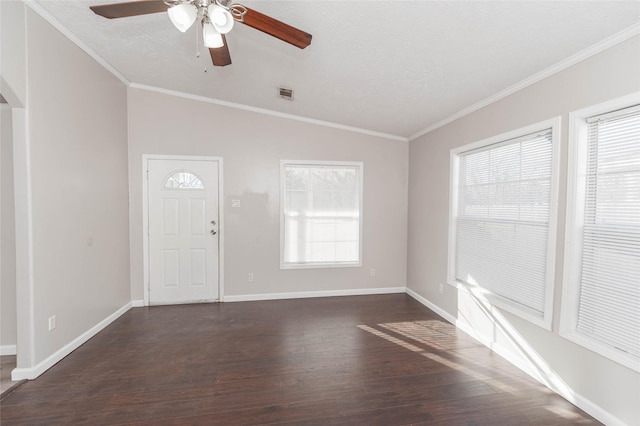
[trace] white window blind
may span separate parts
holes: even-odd
[[[283,184],[282,267],[329,266],[351,266],[360,265],[361,201],[362,164],[327,163],[322,164],[283,164]]]
[[[640,106],[588,119],[588,141],[581,262],[577,331],[611,347],[640,359]]]
[[[536,318],[543,318],[546,304],[547,266],[553,161],[552,128],[479,148],[459,154],[458,199],[455,220],[455,281],[481,287],[516,309],[516,313],[523,311]]]

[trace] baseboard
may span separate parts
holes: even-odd
[[[11,376],[13,381],[21,380],[25,379],[32,380],[36,378],[61,360],[102,330],[129,310],[132,306],[132,302],[129,302],[88,330],[35,366],[30,368],[17,368],[13,370]]]
[[[544,380],[525,360],[503,347],[503,346],[491,341],[478,333],[467,323],[459,320],[430,301],[407,287],[406,293],[410,296],[454,325],[459,329],[472,337],[531,377],[542,384],[555,393],[561,396],[599,421],[607,425],[625,425],[622,421],[612,414],[583,396],[574,392],[567,387],[563,388],[557,386],[550,380]]]
[[[599,406],[588,399],[578,394],[576,394],[572,403],[605,425],[612,426],[624,426],[626,423],[621,420],[614,415]]]
[[[409,288],[407,288],[406,293],[413,298],[452,324],[457,325],[457,319],[453,316],[425,298]]]
[[[0,348],[0,356],[12,355],[16,355],[16,345],[1,345]]]
[[[305,298],[328,297],[343,296],[366,295],[384,294],[405,293],[406,287],[389,287],[387,288],[376,288],[360,289],[338,290],[318,291],[300,292],[278,293],[269,293],[229,296],[224,296],[222,302],[228,302],[254,301],[269,300],[292,299]]]
[[[145,306],[145,304],[144,300],[132,300],[131,303],[131,307],[141,307]]]

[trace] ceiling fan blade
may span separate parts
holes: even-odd
[[[221,34],[224,43],[222,47],[218,48],[211,48],[209,49],[212,61],[214,66],[220,66],[220,67],[228,65],[232,63],[225,35]]]
[[[302,49],[311,44],[312,35],[298,29],[268,16],[249,8],[246,8],[247,12],[244,17],[242,22],[247,25],[295,46]]]
[[[138,0],[129,2],[106,4],[102,5],[90,6],[90,9],[95,13],[109,19],[126,17],[153,13],[164,12],[170,7],[161,0]]]

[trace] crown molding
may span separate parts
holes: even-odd
[[[640,23],[637,23],[555,64],[483,100],[463,109],[456,113],[408,137],[408,141],[412,141],[452,122],[481,109],[506,97],[583,61],[633,37],[640,34]]]
[[[123,83],[128,86],[131,82],[119,72],[110,64],[105,59],[100,56],[91,48],[68,29],[49,12],[34,0],[23,0],[24,3],[46,21],[73,43],[82,50]]]
[[[381,138],[405,142],[409,142],[406,137],[378,132],[370,130],[290,114],[282,113],[275,111],[206,97],[142,84],[132,83],[103,58],[68,29],[50,13],[38,3],[34,0],[22,0],[26,5],[35,12],[77,46],[123,83],[129,87],[142,89],[199,101],[252,112],[318,125]]]
[[[316,125],[398,141],[409,142],[485,107],[589,58],[633,37],[640,34],[640,23],[635,24],[533,75],[511,86],[457,112],[408,137],[389,134],[361,128],[265,109],[167,89],[131,82],[103,58],[70,31],[43,7],[34,0],[22,0],[25,4],[45,20],[127,86],[174,96],[218,105],[243,110]]]
[[[225,101],[200,95],[196,95],[168,89],[136,83],[130,83],[129,87],[168,95],[193,100],[227,107],[272,116],[337,129],[387,139],[404,142],[409,142],[406,137],[383,133],[361,128],[300,116],[295,115],[247,105]]]

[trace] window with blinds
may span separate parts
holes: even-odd
[[[576,156],[572,172],[576,178],[576,183],[570,187],[574,193],[568,195],[574,198],[574,211],[568,213],[568,220],[577,221],[574,225],[568,224],[568,237],[576,241],[575,251],[567,256],[569,274],[566,280],[566,286],[572,286],[575,309],[568,313],[574,317],[566,321],[570,323],[569,332],[587,339],[592,347],[598,347],[640,371],[640,105],[584,118],[576,118],[585,130],[572,141],[578,146],[573,147]]]
[[[550,327],[550,305],[553,265],[549,260],[555,239],[555,204],[551,198],[555,191],[554,132],[551,123],[546,123],[550,127],[508,138],[493,138],[486,143],[474,144],[470,149],[463,147],[452,154],[455,187],[452,195],[455,199],[450,242],[454,244],[450,261],[450,277],[458,284],[481,287],[489,300],[496,305],[545,327]]]
[[[282,171],[281,268],[356,266],[361,265],[361,227],[362,163],[326,162],[283,162]]]

